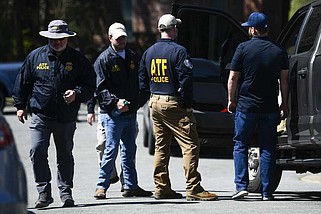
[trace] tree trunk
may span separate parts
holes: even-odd
[[[14,32],[16,42],[17,50],[17,54],[19,59],[25,58],[24,57],[24,49],[22,35],[22,29],[21,18],[22,10],[21,6],[23,5],[20,0],[13,0],[13,5],[12,12],[13,16]]]

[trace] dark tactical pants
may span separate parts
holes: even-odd
[[[71,194],[71,188],[73,187],[74,165],[74,159],[72,153],[74,144],[73,139],[74,133],[76,129],[76,122],[60,123],[56,121],[44,120],[33,113],[29,127],[31,132],[31,142],[30,157],[32,162],[35,180],[37,187],[38,193],[47,192],[51,194],[51,172],[48,161],[48,150],[50,143],[51,133],[53,136],[56,149],[57,173],[57,182],[60,194],[60,196]]]

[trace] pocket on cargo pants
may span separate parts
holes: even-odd
[[[179,127],[182,132],[189,136],[194,130],[196,126],[196,122],[194,117],[193,116],[189,117],[190,116],[186,116],[181,119],[180,119],[179,123]]]

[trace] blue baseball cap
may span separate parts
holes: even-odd
[[[242,23],[241,26],[246,27],[253,27],[257,29],[263,29],[268,27],[268,23],[267,16],[265,14],[258,12],[252,12],[248,18],[247,22]]]

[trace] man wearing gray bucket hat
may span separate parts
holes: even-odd
[[[53,202],[51,187],[51,173],[48,162],[48,149],[50,142],[50,136],[53,135],[57,156],[57,180],[61,202],[63,207],[68,207],[75,206],[72,196],[72,192],[74,171],[74,160],[72,152],[74,144],[73,139],[76,128],[76,120],[80,104],[90,99],[94,94],[96,77],[92,66],[83,54],[76,50],[68,46],[68,37],[72,37],[77,34],[69,30],[66,22],[62,20],[54,20],[49,23],[47,31],[40,31],[39,34],[44,37],[48,38],[48,45],[40,47],[32,51],[26,58],[17,77],[14,88],[13,98],[15,102],[14,106],[17,108],[17,116],[19,121],[24,123],[27,118],[27,113],[31,113],[31,121],[29,126],[31,133],[31,144],[30,157],[32,162],[37,190],[39,194],[35,207],[40,208],[46,207]]]
[[[69,31],[68,25],[65,21],[61,20],[54,20],[50,22],[48,26],[48,30],[46,31],[40,31],[39,34],[44,37],[52,39],[62,39],[64,38],[76,36],[76,33],[71,31]]]

